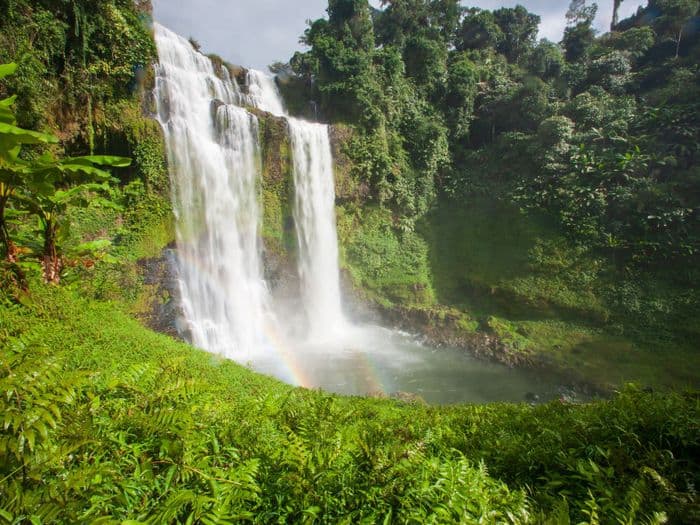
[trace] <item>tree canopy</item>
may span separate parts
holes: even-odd
[[[561,43],[536,40],[540,18],[520,6],[492,11],[474,8],[464,9],[456,1],[384,0],[381,10],[373,10],[366,0],[330,1],[328,19],[313,20],[303,39],[310,49],[293,57],[294,72],[309,79],[307,97],[318,100],[324,118],[356,125],[372,146],[350,149],[358,165],[364,166],[378,201],[395,209],[398,224],[411,228],[439,194],[458,195],[490,183],[504,199],[517,203],[524,211],[550,214],[575,241],[640,262],[668,258],[695,256],[700,251],[699,204],[696,191],[698,134],[698,82],[699,32],[691,30],[698,12],[697,0],[653,0],[630,19],[615,23],[613,32],[598,36],[592,26],[598,6],[585,0],[573,0],[568,8],[566,29]],[[490,170],[475,172],[471,164],[487,150],[492,157],[505,148],[520,151],[529,160],[517,171],[492,159]],[[614,2],[615,14],[622,2]]]

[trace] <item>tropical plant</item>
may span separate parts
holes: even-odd
[[[10,199],[15,195],[17,190],[24,182],[24,172],[28,166],[27,162],[20,158],[21,147],[28,144],[47,143],[55,143],[59,140],[54,136],[20,128],[17,124],[14,113],[11,108],[17,97],[13,96],[0,101],[0,241],[4,258],[11,263],[15,263],[17,258],[17,251],[9,233],[6,216],[7,209]],[[0,80],[14,73],[18,67],[15,63],[0,65]]]
[[[12,264],[17,263],[17,250],[9,234],[6,216],[7,208],[12,198],[21,207],[27,210],[40,220],[43,243],[41,258],[45,282],[59,283],[62,261],[57,244],[57,239],[67,207],[72,204],[87,203],[86,193],[105,189],[104,183],[111,179],[111,175],[95,166],[125,167],[131,164],[131,159],[114,156],[85,156],[60,159],[48,152],[32,160],[26,160],[21,156],[23,145],[42,143],[58,143],[58,138],[52,135],[23,129],[16,126],[16,120],[11,108],[15,96],[0,101],[0,240],[3,246],[6,260]],[[0,79],[16,71],[16,64],[0,65]],[[105,199],[100,202],[110,204]]]

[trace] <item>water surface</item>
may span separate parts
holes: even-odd
[[[246,362],[253,370],[274,376],[288,383],[309,388],[319,388],[330,392],[347,395],[380,395],[413,394],[432,404],[511,402],[538,400],[545,401],[561,397],[563,390],[554,377],[537,370],[510,368],[499,364],[477,359],[464,350],[452,348],[434,348],[420,343],[416,338],[404,333],[370,325],[350,327],[347,333],[336,340],[285,344],[278,340],[265,351],[254,354]]]

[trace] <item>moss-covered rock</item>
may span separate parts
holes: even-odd
[[[297,242],[293,218],[294,195],[293,168],[289,138],[286,120],[266,113],[257,111],[260,127],[262,176],[261,181],[262,231],[266,277],[273,288],[283,285],[296,278],[295,264],[297,252]]]

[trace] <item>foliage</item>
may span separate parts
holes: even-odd
[[[655,29],[660,35],[669,36],[675,41],[675,58],[679,58],[680,48],[682,41],[684,32],[689,24],[689,19],[698,13],[700,6],[699,0],[651,0],[649,4],[648,8],[659,13],[654,22]]]
[[[87,204],[85,193],[103,190],[107,187],[93,182],[98,180],[105,181],[111,177],[108,173],[94,166],[101,165],[124,167],[130,164],[130,159],[112,156],[85,156],[57,160],[50,152],[28,162],[21,157],[23,145],[38,143],[58,143],[57,137],[17,128],[14,113],[9,109],[16,97],[11,97],[0,102],[0,180],[0,223],[1,237],[6,261],[13,265],[17,263],[17,250],[9,235],[5,213],[9,206],[15,204],[15,208],[25,209],[39,219],[43,241],[41,255],[44,279],[48,282],[59,283],[62,266],[62,259],[58,251],[57,241],[62,229],[68,205],[80,202]],[[0,78],[16,70],[16,64],[0,65]]]
[[[523,58],[530,48],[534,45],[540,21],[540,17],[528,12],[522,5],[518,5],[514,8],[502,8],[493,12],[496,24],[501,28],[504,36],[502,42],[496,46],[497,51],[506,56],[510,61],[515,62]]]
[[[155,57],[155,45],[144,22],[144,16],[132,0],[111,0],[100,2],[85,0],[48,0],[37,2],[26,0],[8,0],[1,3],[4,15],[0,23],[0,62],[18,61],[18,73],[7,86],[7,93],[19,93],[18,122],[27,128],[60,127],[61,121],[72,119],[81,125],[76,129],[60,130],[67,135],[64,142],[76,144],[93,154],[95,128],[101,114],[110,101],[126,96],[137,90],[144,81],[147,67]]]
[[[435,301],[431,286],[432,279],[428,262],[428,253],[426,243],[412,231],[398,233],[391,228],[390,217],[386,210],[364,208],[361,215],[354,215],[351,207],[339,216],[339,233],[345,254],[344,262],[357,286],[371,294],[373,298],[387,306],[392,304],[411,305],[431,305]]]
[[[651,2],[648,14],[617,25],[618,31],[597,39],[592,27],[596,6],[583,1],[572,1],[567,17],[569,23],[560,48],[549,42],[534,43],[539,18],[520,7],[499,9],[493,12],[476,9],[456,10],[452,2],[388,1],[369,23],[367,3],[352,2],[353,9],[333,11],[333,18],[314,21],[304,37],[311,50],[296,61],[311,66],[302,72],[314,80],[325,116],[358,124],[360,134],[347,153],[358,167],[358,177],[368,181],[378,202],[393,208],[397,227],[410,229],[430,208],[436,195],[451,188],[473,168],[470,159],[480,157],[478,150],[498,141],[530,145],[528,152],[539,164],[523,172],[503,196],[529,210],[548,210],[576,242],[603,249],[618,259],[643,264],[695,255],[698,232],[697,202],[691,203],[687,191],[692,184],[698,128],[692,118],[698,77],[689,57],[687,76],[679,79],[678,64],[663,63],[664,39],[672,37],[677,45],[671,56],[688,53],[698,40],[678,43],[697,8],[697,2]],[[684,138],[660,135],[648,116],[663,111],[686,116]],[[661,110],[654,93],[682,85],[687,88],[664,100],[667,109]],[[554,122],[563,123],[567,117],[573,124],[551,149]],[[662,153],[680,141],[683,153]]]
[[[597,38],[592,26],[597,6],[580,0],[572,1],[567,15],[568,25],[560,46],[545,41],[535,44],[539,18],[520,7],[494,10],[458,9],[453,2],[432,2],[425,0],[388,1],[370,16],[369,4],[361,0],[330,5],[329,18],[312,22],[303,39],[311,50],[295,57],[296,72],[312,80],[310,97],[321,96],[321,111],[327,118],[356,124],[359,133],[347,152],[357,167],[357,178],[369,182],[373,198],[392,209],[396,228],[409,231],[429,209],[440,192],[451,193],[460,183],[467,194],[471,159],[480,157],[479,150],[499,142],[501,149],[516,148],[537,161],[512,180],[503,197],[527,210],[550,212],[574,242],[603,250],[616,260],[645,265],[696,256],[698,233],[698,205],[693,192],[698,130],[696,115],[698,74],[692,58],[697,56],[697,35],[688,29],[698,8],[696,0],[653,2],[635,18],[616,24],[616,32]],[[665,135],[658,133],[652,115],[666,114]],[[685,86],[664,98],[664,110],[657,99],[664,92]],[[555,143],[556,126],[569,120]],[[667,39],[674,41],[674,50],[667,50]],[[671,56],[685,62],[665,63]],[[681,40],[686,31],[689,41]]]
[[[113,306],[79,299],[66,289],[35,287],[23,306],[0,306],[0,401],[5,422],[0,434],[4,454],[0,455],[0,519],[68,522],[130,520],[149,523],[200,522],[281,522],[530,523],[565,515],[575,523],[590,519],[590,512],[628,522],[643,522],[665,514],[672,521],[697,515],[692,486],[697,483],[698,407],[694,394],[653,394],[630,388],[608,401],[579,406],[561,401],[537,407],[526,405],[431,407],[388,400],[347,398],[291,387],[143,329]]]
[[[89,275],[99,278],[83,282],[85,292],[107,297],[133,289],[123,276],[132,257],[151,256],[172,239],[167,171],[160,128],[157,123],[143,116],[144,108],[140,95],[151,80],[148,71],[155,54],[147,2],[116,0],[107,2],[53,1],[32,2],[15,0],[3,3],[7,12],[0,22],[1,56],[19,61],[16,73],[0,86],[0,92],[16,92],[15,110],[20,125],[49,131],[60,138],[60,145],[40,148],[30,147],[23,149],[22,159],[43,163],[35,182],[50,181],[52,186],[36,183],[29,197],[36,197],[40,188],[41,197],[16,199],[8,211],[12,218],[10,232],[17,242],[18,259],[23,270],[34,272],[31,254],[54,253],[51,243],[37,242],[43,235],[60,243],[54,259],[56,271],[48,272],[74,281]],[[135,159],[132,167],[120,167],[117,180],[87,166],[90,162],[104,160],[107,153]],[[71,157],[83,166],[68,172],[64,168],[68,161],[53,162],[62,156]],[[32,210],[42,218],[37,230],[24,210]],[[107,265],[95,265],[97,261],[111,262]]]

